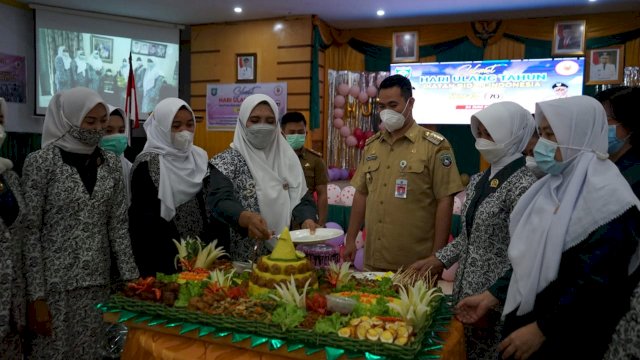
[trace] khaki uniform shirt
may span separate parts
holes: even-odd
[[[315,151],[303,148],[301,154],[298,155],[304,172],[306,183],[308,188],[308,192],[312,194],[316,191],[316,186],[321,185],[328,185],[328,176],[325,164],[321,156]]]
[[[352,185],[360,192],[367,195],[365,219],[367,234],[365,249],[365,268],[381,270],[395,270],[402,266],[407,266],[431,254],[435,233],[436,200],[452,195],[464,189],[462,185],[451,146],[443,136],[414,124],[404,135],[392,144],[390,134],[386,132],[379,132],[367,141],[358,169],[352,180]],[[406,180],[406,198],[396,197],[396,182],[399,178]]]

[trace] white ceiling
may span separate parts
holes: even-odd
[[[295,15],[315,14],[332,25],[341,28],[379,27],[478,20],[550,16],[636,10],[640,10],[640,0],[599,0],[592,2],[585,0],[108,0],[38,0],[38,4],[88,11],[182,24],[196,24],[226,22],[280,17]],[[386,15],[380,19],[376,14],[377,9],[384,9]],[[242,14],[237,14],[232,10],[236,5],[243,8]],[[30,3],[34,1],[18,0],[24,3]]]

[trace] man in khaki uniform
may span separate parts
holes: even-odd
[[[412,117],[413,98],[410,80],[400,75],[394,75],[387,78],[381,83],[378,95],[378,105],[382,122],[385,128],[368,140],[352,184],[356,189],[346,241],[344,257],[353,260],[355,252],[355,239],[364,219],[367,232],[364,262],[366,268],[375,271],[396,269],[411,266],[422,271],[428,257],[446,245],[450,231],[453,200],[453,196],[463,189],[451,146],[442,135],[420,127]]]
[[[321,154],[311,149],[306,149],[304,145],[306,138],[306,120],[303,114],[299,112],[289,112],[282,117],[281,124],[281,128],[283,133],[299,158],[305,175],[306,183],[310,193],[317,192],[318,224],[323,227],[327,221],[328,207],[327,189],[328,179],[326,167]]]

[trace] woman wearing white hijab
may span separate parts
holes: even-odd
[[[73,60],[71,64],[71,72],[73,79],[73,83],[74,87],[82,86],[83,87],[87,87],[88,83],[89,70],[87,64],[87,59],[84,50],[78,49]]]
[[[278,234],[292,222],[315,231],[316,209],[312,198],[306,195],[307,189],[303,171],[297,156],[280,132],[277,107],[273,99],[265,95],[257,94],[246,98],[241,105],[233,142],[230,148],[217,155],[210,162],[212,166],[208,203],[214,215],[231,226],[230,253],[233,260],[245,261],[250,259],[257,240],[269,240],[272,234]],[[263,254],[268,250],[262,247],[257,255]]]
[[[456,303],[466,297],[485,291],[510,268],[507,252],[510,240],[509,233],[509,217],[519,198],[526,192],[536,179],[526,167],[525,159],[522,153],[535,129],[534,121],[530,113],[519,105],[512,102],[501,102],[492,105],[478,112],[471,117],[471,131],[476,140],[476,147],[490,164],[490,168],[483,172],[473,176],[467,187],[467,197],[463,207],[461,233],[454,241],[436,253],[427,266],[437,273],[444,267],[448,268],[458,261],[459,265],[454,282],[453,299]],[[482,328],[469,326],[465,327],[467,353],[468,359],[494,359],[501,334],[500,313],[499,309],[494,309]]]
[[[550,175],[539,180],[521,199],[512,214],[510,227],[511,239],[509,254],[513,269],[503,313],[505,317],[504,333],[506,337],[499,347],[503,358],[576,359],[602,359],[617,322],[628,308],[633,276],[637,277],[640,224],[639,201],[613,163],[607,160],[607,123],[605,111],[597,101],[589,97],[580,96],[537,103],[535,116],[541,136],[534,150],[537,165]],[[494,305],[497,301],[480,300],[478,308]],[[483,298],[483,293],[475,298]]]
[[[68,49],[64,46],[59,46],[57,55],[54,60],[55,78],[56,92],[64,91],[71,88],[72,73],[71,72],[71,64],[72,60],[69,54]]]
[[[88,87],[95,91],[98,91],[101,79],[104,72],[102,59],[101,59],[97,50],[92,52],[92,53],[88,61],[89,68],[88,75]]]
[[[24,330],[26,318],[25,295],[25,285],[23,276],[22,243],[22,234],[19,229],[18,225],[24,212],[24,203],[20,184],[20,180],[15,172],[11,170],[13,165],[10,159],[0,158],[0,254],[3,254],[0,263],[0,310],[0,352],[4,359],[22,359],[22,345],[21,334]],[[5,125],[7,121],[7,106],[4,99],[0,97],[0,147],[6,138]]]
[[[125,110],[108,104],[109,110],[109,119],[105,127],[105,133],[100,142],[100,147],[104,150],[112,152],[120,159],[122,167],[125,184],[125,188],[127,197],[127,202],[130,203],[130,175],[132,164],[129,160],[124,157],[124,152],[128,145],[130,133],[130,121],[126,120]]]
[[[95,305],[106,300],[110,292],[111,258],[115,259],[120,278],[127,281],[139,276],[134,263],[127,229],[125,192],[120,162],[113,154],[103,151],[97,146],[103,133],[103,126],[108,118],[107,106],[96,92],[85,88],[76,88],[53,95],[45,116],[42,138],[42,149],[29,154],[25,161],[22,181],[25,203],[25,217],[24,222],[26,247],[24,252],[27,287],[29,326],[34,336],[30,341],[32,349],[29,358],[40,359],[64,358],[69,359],[79,357],[90,359],[100,358],[97,345],[104,336],[102,319]]]
[[[143,150],[136,158],[131,171],[131,205],[129,211],[129,226],[135,258],[142,276],[152,276],[159,272],[170,274],[177,272],[173,262],[177,252],[172,239],[178,240],[182,238],[199,236],[205,242],[211,241],[207,219],[203,188],[203,182],[207,176],[208,158],[206,152],[193,144],[195,128],[195,116],[187,103],[177,98],[167,98],[158,103],[151,116],[146,120],[144,127],[147,137],[147,141]]]

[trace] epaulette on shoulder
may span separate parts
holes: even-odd
[[[425,130],[424,134],[423,135],[425,139],[436,145],[440,145],[445,138],[441,135],[439,133],[428,130]]]
[[[322,153],[319,152],[313,149],[308,148],[304,148],[307,149],[305,150],[319,157],[322,157]]]
[[[372,142],[381,137],[381,133],[379,130],[378,132],[366,140],[365,145],[365,146],[370,144]]]

